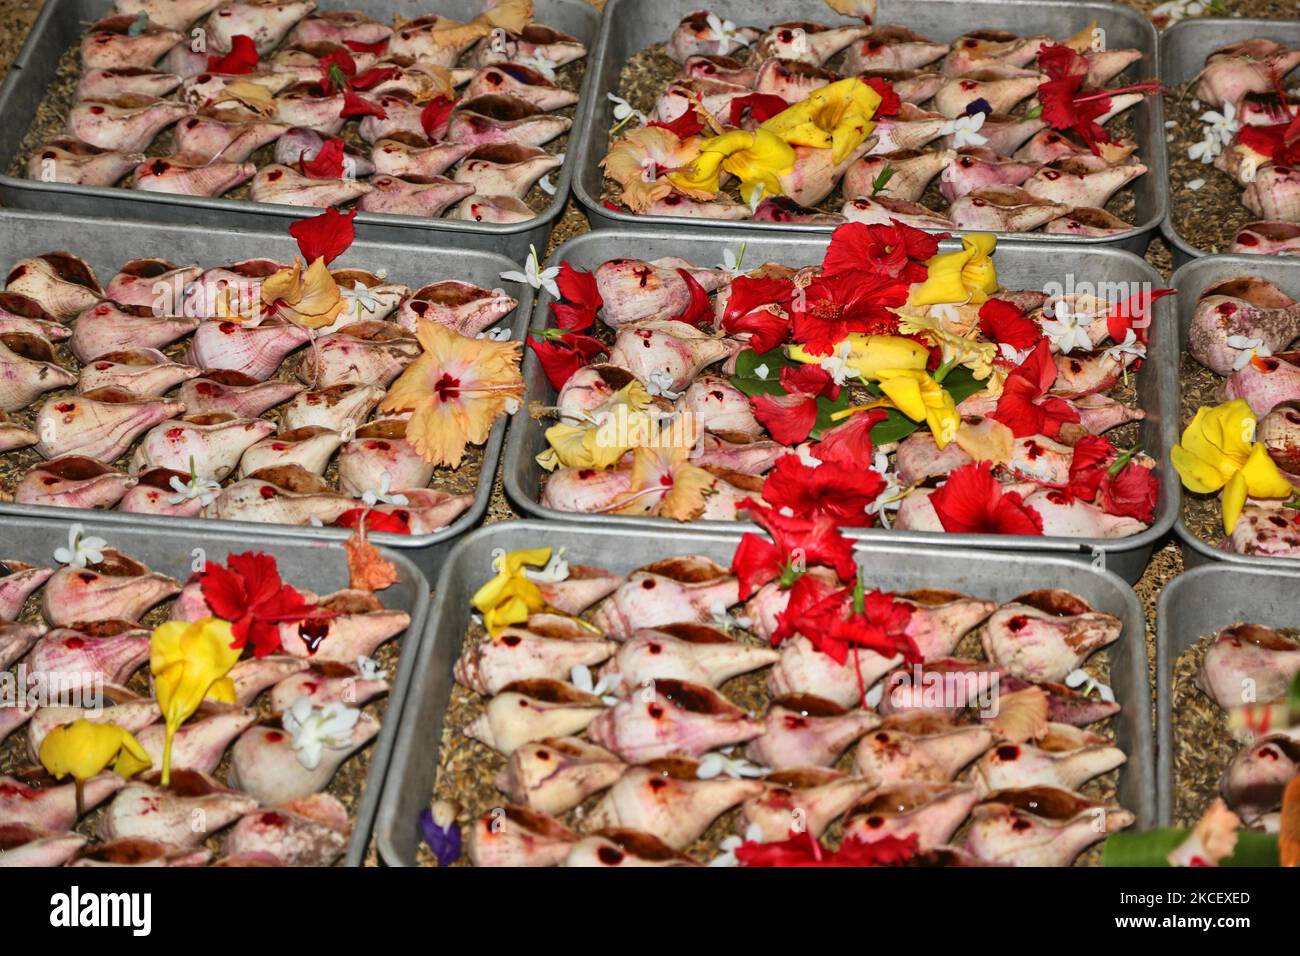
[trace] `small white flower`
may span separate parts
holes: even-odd
[[[75,523],[69,528],[68,547],[57,547],[53,555],[55,561],[72,567],[82,568],[90,564],[98,564],[104,560],[103,549],[107,548],[107,540],[96,536],[85,536],[83,524]]]
[[[353,733],[362,712],[336,701],[317,708],[307,695],[298,698],[282,718],[284,729],[292,735],[292,745],[297,759],[304,768],[312,770],[319,766],[324,749],[349,749],[353,744]]]
[[[622,684],[622,677],[616,672],[609,672],[603,675],[598,682],[594,680],[591,670],[585,665],[578,664],[572,668],[570,674],[570,682],[579,689],[594,696],[598,696],[608,706],[613,706],[619,702],[619,698],[612,693]]]
[[[378,661],[366,655],[359,655],[356,661],[356,666],[361,678],[365,680],[381,680],[385,678],[385,673],[380,666]]]
[[[884,528],[890,528],[888,511],[897,511],[901,507],[903,487],[896,474],[890,471],[888,455],[882,452],[877,452],[874,457],[873,468],[884,479],[886,486],[873,502],[864,507],[867,514],[877,516]]]
[[[184,480],[178,476],[174,475],[169,479],[169,485],[177,494],[168,498],[168,504],[177,505],[185,501],[197,499],[205,506],[210,505],[215,499],[220,490],[220,484],[213,480],[193,474],[188,480]]]
[[[1085,314],[1073,313],[1065,300],[1057,300],[1054,310],[1055,321],[1045,321],[1040,324],[1043,331],[1062,354],[1068,354],[1077,348],[1083,351],[1090,351],[1094,347],[1085,326],[1091,323],[1093,317]]]
[[[770,370],[768,366],[765,363],[755,367],[754,372],[755,376],[761,380],[767,380]]]
[[[347,304],[345,312],[349,314],[355,314],[359,320],[363,314],[375,315],[382,306],[382,301],[369,290],[363,283],[357,280],[351,289],[343,288],[339,290],[341,296]]]
[[[548,583],[557,583],[567,580],[570,574],[570,566],[563,556],[567,549],[562,546],[554,550],[546,565],[540,570],[525,568],[524,573],[525,577],[535,582]]]
[[[1205,180],[1198,178],[1190,181],[1186,184],[1188,189],[1192,191],[1197,191],[1205,185]]]
[[[940,134],[953,136],[953,148],[958,149],[968,146],[983,146],[988,142],[988,138],[978,132],[984,124],[986,116],[983,112],[978,112],[972,115],[962,115],[946,122],[940,129]]]
[[[1119,343],[1108,348],[1104,353],[1106,357],[1122,364],[1126,355],[1131,355],[1137,358],[1144,358],[1146,354],[1146,346],[1137,341],[1136,333],[1130,327],[1126,332],[1124,339]]]
[[[1239,350],[1232,367],[1234,371],[1244,368],[1255,356],[1264,357],[1272,355],[1271,349],[1262,339],[1239,335],[1234,335],[1226,338],[1225,343],[1231,348]]]
[[[1198,160],[1204,164],[1210,164],[1222,151],[1223,144],[1216,134],[1210,132],[1199,142],[1189,147],[1187,154],[1189,159]]]
[[[374,508],[378,503],[382,503],[402,507],[409,505],[409,500],[405,495],[392,493],[391,485],[392,477],[386,470],[380,475],[380,487],[376,490],[365,490],[361,496],[362,501],[368,508]]]
[[[1115,695],[1110,687],[1099,682],[1084,669],[1076,669],[1067,675],[1064,682],[1069,688],[1079,688],[1084,695],[1090,695],[1095,692],[1101,700],[1110,703],[1115,701]]]
[[[607,99],[614,104],[613,116],[616,121],[623,123],[635,119],[638,123],[644,124],[648,121],[645,114],[637,110],[625,99],[611,92],[607,94]]]
[[[756,214],[758,207],[761,203],[766,193],[766,186],[762,183],[758,183],[750,192],[747,202],[752,214]]]
[[[742,243],[738,253],[729,248],[723,250],[723,262],[716,266],[733,277],[741,275],[743,271],[742,267],[748,243]]]
[[[717,14],[709,12],[706,19],[711,33],[719,42],[718,54],[725,56],[733,50],[747,46],[748,42],[733,21],[720,18]]]
[[[710,607],[711,624],[724,632],[730,632],[732,628],[747,629],[752,625],[752,621],[749,617],[741,615],[734,615],[730,613],[726,604],[720,600],[714,602]]]
[[[500,277],[505,280],[525,283],[536,289],[545,289],[553,298],[560,299],[560,293],[556,279],[560,273],[559,266],[542,269],[535,246],[530,246],[530,254],[524,272],[513,271],[503,272]]]
[[[703,780],[712,779],[724,775],[734,778],[754,778],[766,775],[770,768],[758,766],[743,758],[733,758],[719,752],[711,752],[703,757],[697,766],[697,778]]]
[[[707,863],[708,867],[735,867],[740,864],[735,855],[735,850],[746,842],[759,843],[764,842],[762,828],[756,823],[752,823],[746,830],[743,836],[735,835],[728,836],[719,841],[718,849],[722,852]]]
[[[848,379],[857,377],[857,372],[848,365],[848,358],[852,350],[851,342],[845,341],[840,344],[831,355],[820,360],[819,366],[829,373],[835,385],[843,386]]]
[[[672,373],[666,369],[655,369],[649,375],[645,390],[652,396],[659,396],[670,400],[674,400],[679,397],[680,393],[672,390],[675,379]]]
[[[1237,118],[1236,110],[1232,103],[1224,101],[1222,108],[1222,112],[1211,110],[1202,114],[1200,118],[1206,129],[1204,134],[1206,138],[1216,136],[1224,146],[1231,144],[1236,134],[1240,129],[1240,123]]]

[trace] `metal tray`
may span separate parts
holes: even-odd
[[[1294,628],[1300,623],[1295,595],[1300,591],[1300,574],[1292,570],[1235,567],[1219,564],[1201,567],[1176,577],[1162,592],[1157,607],[1157,663],[1156,667],[1157,733],[1156,739],[1158,824],[1167,827],[1173,824],[1173,753],[1177,743],[1174,737],[1172,708],[1173,672],[1179,656],[1204,636],[1236,623],[1256,623],[1277,628]]]
[[[1242,274],[1260,276],[1276,284],[1295,298],[1300,299],[1300,257],[1264,256],[1245,254],[1220,254],[1191,259],[1175,271],[1170,283],[1177,291],[1177,304],[1180,354],[1186,351],[1188,332],[1196,304],[1202,291],[1218,281]],[[1201,540],[1187,526],[1181,515],[1181,501],[1175,526],[1181,543],[1185,566],[1191,568],[1211,562],[1223,562],[1250,568],[1288,568],[1300,570],[1300,558],[1269,557],[1237,554],[1221,550]],[[1178,422],[1175,434],[1180,435],[1185,422]],[[1176,409],[1182,404],[1175,395],[1171,399]],[[1171,467],[1172,480],[1181,483]]]
[[[308,213],[304,208],[231,199],[175,196],[126,189],[47,183],[0,174],[0,196],[6,206],[112,218],[277,230]],[[464,248],[499,252],[522,262],[533,244],[543,250],[551,228],[564,209],[575,164],[567,161],[558,173],[556,193],[548,207],[531,221],[515,224],[493,224],[358,212],[355,225],[360,238],[414,244],[445,242]],[[13,118],[33,116],[55,78],[62,54],[78,45],[87,26],[110,13],[110,0],[48,0],[0,90],[0,114]],[[357,10],[385,23],[397,16],[413,19],[434,11],[466,21],[482,11],[482,0],[442,0],[433,6],[425,0],[342,0],[325,4],[321,8]],[[600,16],[585,0],[536,0],[536,21],[579,37],[588,47],[588,64]],[[0,173],[7,170],[26,136],[29,124],[17,120],[0,126]],[[587,126],[590,82],[584,81],[573,130]]]
[[[288,235],[207,227],[105,221],[0,210],[0,260],[6,267],[24,257],[57,250],[70,250],[88,260],[103,283],[129,258],[155,256],[178,262],[196,262],[206,266],[263,255],[289,261],[297,252],[296,241]],[[533,305],[532,287],[502,280],[500,274],[518,267],[499,255],[470,249],[358,241],[335,262],[338,267],[387,268],[394,280],[423,282],[455,277],[491,288],[503,288],[521,303],[509,320],[512,340],[523,341]],[[183,519],[100,510],[78,510],[75,518],[118,528],[167,529],[180,524],[196,534],[236,532],[246,539],[273,536],[303,540],[342,541],[352,533],[347,530],[209,519]],[[407,553],[431,575],[443,545],[478,524],[487,508],[507,422],[497,421],[484,448],[482,471],[471,507],[448,527],[427,535],[374,534],[375,542]],[[0,502],[0,517],[12,515],[63,520],[74,514],[65,508]]]
[[[1204,66],[1205,57],[1216,48],[1256,37],[1269,38],[1300,47],[1300,19],[1228,18],[1195,18],[1174,23],[1160,35],[1159,79],[1168,88],[1175,88],[1197,76]],[[1173,223],[1172,210],[1175,201],[1171,195],[1169,201],[1169,213],[1161,225],[1162,236],[1171,249],[1176,268],[1193,259],[1211,253],[1195,246],[1178,233]],[[1191,202],[1192,197],[1186,193],[1181,199]]]
[[[607,93],[617,93],[623,63],[652,43],[666,41],[682,18],[700,6],[697,0],[609,0],[589,70],[589,111],[575,147],[577,157],[574,190],[594,228],[642,228],[671,233],[706,226],[720,234],[751,233],[789,235],[826,234],[829,226],[700,220],[681,217],[645,216],[607,209],[602,202],[603,172],[599,165],[607,150],[608,134],[614,121]],[[1135,69],[1148,78],[1158,74],[1157,34],[1151,22],[1133,9],[1100,0],[1067,3],[1062,0],[880,0],[875,23],[900,23],[935,40],[948,41],[972,30],[1005,29],[1024,34],[1042,33],[1062,40],[1095,22],[1105,31],[1109,46],[1140,48],[1145,57]],[[1169,199],[1163,107],[1159,97],[1149,97],[1132,109],[1140,157],[1150,170],[1133,184],[1136,202],[1134,228],[1115,237],[1048,236],[1041,233],[1006,234],[1030,241],[1079,246],[1117,246],[1141,255],[1167,213]],[[827,6],[814,9],[804,0],[728,0],[713,6],[714,11],[738,23],[765,25],[786,20],[815,19],[831,23],[837,17]]]
[[[846,529],[847,535],[875,541],[1048,553],[1101,562],[1132,583],[1141,576],[1156,541],[1172,527],[1181,505],[1178,478],[1168,460],[1168,451],[1177,440],[1177,392],[1173,305],[1163,298],[1156,303],[1147,364],[1138,375],[1138,395],[1147,416],[1140,428],[1146,452],[1156,459],[1161,488],[1154,524],[1140,535],[1118,539],[943,534],[879,529]],[[649,260],[670,255],[709,265],[722,262],[724,249],[738,250],[742,240],[747,242],[745,261],[756,264],[772,260],[796,266],[821,262],[827,243],[827,237],[748,237],[681,231],[674,236],[644,231],[595,232],[575,238],[556,250],[552,258],[588,270],[611,258],[632,257]],[[1009,240],[1000,242],[996,258],[999,274],[1009,289],[1041,288],[1046,281],[1063,281],[1068,268],[1078,282],[1119,281],[1150,283],[1154,289],[1163,282],[1147,263],[1118,249],[1097,247],[1057,250],[1069,265],[1054,260],[1040,244]],[[541,472],[533,457],[546,447],[543,427],[524,413],[516,417],[507,440],[503,480],[507,494],[519,508],[533,516],[599,525],[681,528],[681,524],[662,518],[573,514],[554,510],[540,504]],[[556,395],[531,350],[522,368],[528,390],[524,406],[535,400],[553,406]],[[534,329],[550,325],[549,296],[543,291],[537,302]],[[729,531],[738,526],[735,522],[699,521],[690,526]],[[955,248],[952,240],[941,248]]]
[[[265,536],[252,543],[245,535],[210,528],[198,530],[182,527],[132,528],[86,521],[55,521],[6,516],[0,519],[0,557],[20,559],[38,565],[53,566],[53,549],[66,545],[71,524],[81,523],[87,534],[100,536],[115,548],[182,582],[189,578],[200,558],[224,562],[229,554],[255,549],[275,557],[288,583],[324,594],[348,587],[347,556],[338,542],[305,542]],[[429,584],[424,574],[402,553],[383,548],[384,556],[396,565],[399,581],[381,593],[384,606],[409,613],[412,623],[400,639],[403,644],[384,711],[381,730],[373,746],[364,792],[352,819],[354,829],[343,863],[348,866],[363,866],[398,730],[399,718],[412,681],[419,643],[423,638],[429,606]]]
[[[700,554],[728,565],[739,536],[686,529],[671,533],[520,520],[484,527],[459,543],[440,574],[426,638],[421,643],[412,690],[408,696],[376,825],[377,848],[383,863],[396,866],[414,866],[420,839],[418,815],[429,803],[438,766],[438,743],[453,684],[452,665],[459,655],[472,610],[470,598],[489,573],[492,550],[534,546],[538,543],[567,548],[569,557],[624,573],[650,562],[677,555]],[[1151,827],[1155,818],[1155,785],[1144,617],[1133,592],[1116,575],[1057,558],[876,543],[857,544],[858,563],[871,571],[870,582],[884,589],[904,590],[940,584],[1003,602],[1034,588],[1060,587],[1071,590],[1101,610],[1117,615],[1124,623],[1123,637],[1110,654],[1112,686],[1123,708],[1115,720],[1117,743],[1130,757],[1119,773],[1118,801],[1137,815],[1136,828]]]

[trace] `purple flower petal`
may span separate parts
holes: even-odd
[[[431,810],[425,809],[420,815],[420,825],[424,839],[436,857],[440,866],[448,866],[461,855],[461,832],[459,826],[453,821],[445,829],[438,826],[435,821]]]
[[[985,98],[979,98],[972,101],[966,106],[965,115],[972,116],[978,113],[991,114],[994,110]]]

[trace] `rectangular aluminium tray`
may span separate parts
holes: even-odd
[[[192,262],[208,267],[263,255],[289,262],[298,252],[296,241],[285,232],[276,234],[227,228],[122,222],[0,210],[0,264],[5,270],[24,257],[60,250],[71,251],[87,260],[105,284],[125,261],[139,257],[159,257],[181,264]],[[513,341],[522,341],[531,315],[534,293],[529,285],[501,280],[501,273],[518,268],[500,255],[458,247],[448,239],[446,246],[419,246],[358,240],[335,263],[336,268],[388,269],[391,278],[417,288],[428,282],[454,277],[490,288],[503,288],[521,303],[508,321]],[[406,552],[427,572],[433,575],[441,546],[478,524],[487,508],[506,427],[505,419],[496,423],[484,448],[482,469],[472,506],[447,528],[425,535],[372,534],[378,544]],[[342,541],[352,533],[348,530],[197,518],[189,519],[81,509],[74,518],[111,526],[151,529],[187,527],[197,534],[232,532],[251,538],[278,536],[292,539]],[[72,515],[66,508],[0,502],[0,517],[14,515],[64,521]]]
[[[1159,826],[1173,826],[1173,755],[1178,743],[1174,735],[1172,707],[1173,677],[1177,659],[1202,637],[1237,623],[1254,623],[1277,628],[1300,627],[1300,574],[1297,569],[1245,567],[1214,563],[1181,574],[1164,588],[1157,607],[1157,666],[1156,670],[1157,732],[1156,738],[1158,817]]]
[[[79,215],[211,226],[282,230],[290,221],[321,210],[232,199],[176,196],[119,188],[46,183],[6,174],[30,127],[23,117],[33,117],[55,79],[62,55],[77,46],[89,24],[111,14],[110,0],[48,0],[0,89],[0,114],[11,118],[0,129],[0,198],[6,206]],[[359,238],[415,244],[448,243],[460,248],[493,251],[522,262],[533,244],[542,251],[554,222],[564,212],[575,162],[566,162],[556,177],[557,192],[545,210],[532,220],[516,224],[496,224],[359,212],[355,218]],[[433,12],[468,21],[483,10],[483,0],[323,0],[320,10],[356,10],[388,24],[398,15],[410,20]],[[535,0],[535,20],[580,38],[588,49],[588,65],[600,15],[586,0]],[[590,84],[584,81],[572,131],[586,126]]]
[[[1174,23],[1160,34],[1159,79],[1171,91],[1194,78],[1203,70],[1206,55],[1218,48],[1252,38],[1266,38],[1294,46],[1300,46],[1300,19],[1228,18],[1193,18]],[[1178,200],[1170,193],[1168,214],[1161,226],[1161,234],[1171,249],[1177,268],[1196,258],[1210,254],[1208,250],[1200,249],[1178,233],[1173,221],[1173,207],[1178,202],[1192,202],[1193,194],[1185,194]],[[1205,104],[1206,109],[1217,109],[1220,104]]]
[[[578,161],[572,185],[594,228],[648,229],[675,234],[682,229],[707,228],[721,235],[752,233],[787,236],[826,234],[831,228],[811,225],[718,221],[680,217],[646,216],[606,208],[601,201],[604,176],[599,164],[607,152],[609,131],[614,123],[613,108],[606,95],[618,92],[620,72],[628,59],[654,43],[667,41],[682,17],[701,7],[698,0],[609,0],[589,69],[589,108],[575,147]],[[1128,71],[1139,79],[1153,79],[1158,73],[1157,34],[1151,22],[1136,10],[1101,0],[1068,3],[1063,0],[880,0],[874,22],[881,24],[901,24],[937,41],[949,41],[973,30],[1006,29],[1022,34],[1045,34],[1062,41],[1095,21],[1103,31],[1109,48],[1140,48],[1145,57]],[[1133,108],[1139,155],[1149,172],[1135,180],[1135,223],[1131,230],[1112,237],[1050,236],[1039,233],[1006,234],[1029,242],[1087,246],[1117,246],[1141,255],[1168,212],[1166,148],[1163,109],[1159,96],[1152,96]],[[827,23],[842,21],[829,7],[800,0],[722,0],[710,9],[735,23],[765,28],[772,23],[812,19]]]
[[[489,576],[493,550],[540,546],[564,547],[570,560],[599,565],[623,574],[656,560],[694,553],[728,565],[738,541],[738,535],[685,529],[673,532],[519,520],[487,526],[461,541],[443,567],[400,727],[376,825],[377,848],[383,863],[395,866],[415,866],[420,839],[418,815],[430,802],[439,762],[439,743],[453,684],[452,667],[460,652],[473,609],[469,599]],[[938,549],[888,543],[857,543],[858,564],[870,570],[869,583],[890,591],[941,586],[1004,602],[1034,588],[1064,588],[1073,591],[1099,609],[1122,618],[1123,636],[1110,650],[1110,680],[1122,710],[1115,720],[1116,742],[1129,756],[1119,773],[1118,800],[1136,815],[1136,829],[1150,828],[1155,819],[1155,785],[1144,617],[1133,591],[1113,573],[1057,558],[984,551]]]
[[[846,529],[849,536],[875,541],[1050,553],[1103,562],[1130,583],[1140,578],[1155,543],[1172,527],[1181,504],[1178,477],[1168,460],[1168,451],[1177,440],[1177,363],[1173,306],[1166,297],[1156,302],[1146,365],[1137,375],[1139,399],[1148,416],[1140,425],[1144,448],[1156,461],[1161,488],[1154,524],[1141,534],[1121,539],[1085,539],[1033,536],[961,535],[879,529]],[[738,253],[742,241],[747,242],[745,260],[756,265],[771,260],[795,266],[820,263],[828,243],[827,236],[740,236],[682,229],[674,235],[643,231],[596,232],[574,238],[556,250],[551,261],[567,261],[580,269],[591,269],[611,258],[625,257],[651,260],[665,256],[679,256],[708,267],[721,262],[726,248]],[[999,275],[1008,289],[1038,289],[1050,281],[1065,283],[1068,273],[1076,284],[1107,282],[1150,283],[1153,289],[1163,284],[1158,274],[1145,262],[1122,250],[1097,246],[1052,248],[1017,240],[1000,241],[995,259]],[[574,514],[554,510],[539,503],[542,471],[533,458],[546,447],[543,426],[525,412],[531,401],[553,406],[556,395],[531,349],[522,366],[527,391],[524,411],[515,417],[506,444],[503,474],[505,490],[517,507],[533,516],[597,525],[679,528],[683,525],[663,518]],[[549,295],[543,290],[538,297],[533,328],[550,326]],[[698,521],[689,526],[725,530],[737,527],[734,522]],[[957,242],[948,240],[942,248],[955,248]]]
[[[312,542],[267,536],[251,542],[246,535],[211,527],[198,530],[181,526],[134,528],[99,523],[91,516],[54,521],[0,515],[0,558],[17,559],[45,567],[55,566],[53,550],[67,545],[70,526],[81,523],[86,534],[102,537],[113,547],[184,583],[203,559],[224,563],[229,555],[257,549],[275,557],[286,583],[324,595],[349,586],[347,557],[339,542]],[[406,634],[396,639],[403,643],[383,715],[381,731],[374,744],[364,792],[352,818],[353,831],[343,863],[348,866],[363,866],[405,699],[411,684],[419,643],[423,638],[429,605],[429,584],[424,574],[402,553],[384,548],[383,555],[397,566],[398,582],[379,594],[386,607],[407,612],[412,620]]]
[[[1220,254],[1188,259],[1173,275],[1170,283],[1177,291],[1176,301],[1180,354],[1186,351],[1188,333],[1197,302],[1202,291],[1221,280],[1241,275],[1259,276],[1274,283],[1294,298],[1300,299],[1300,257],[1250,255],[1246,254]],[[1219,549],[1203,541],[1188,528],[1182,516],[1181,504],[1175,526],[1181,545],[1185,564],[1189,569],[1209,562],[1224,562],[1243,567],[1258,568],[1289,568],[1300,571],[1300,558],[1271,557],[1237,554]],[[1180,408],[1179,395],[1170,399],[1175,409]],[[1186,422],[1177,422],[1176,435],[1180,435]],[[1170,468],[1174,481],[1180,480]]]

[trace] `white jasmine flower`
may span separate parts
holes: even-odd
[[[718,55],[727,55],[733,50],[745,47],[748,43],[736,24],[732,20],[720,18],[717,14],[709,12],[706,19],[711,33],[719,42]]]
[[[545,289],[553,298],[560,299],[560,292],[556,280],[560,272],[559,266],[542,269],[535,246],[530,246],[530,254],[524,272],[510,271],[501,273],[501,278],[506,280],[525,283],[538,290]]]
[[[660,396],[669,400],[674,400],[679,397],[680,392],[673,391],[671,387],[674,383],[675,379],[671,372],[666,369],[656,369],[650,373],[646,386],[647,393],[653,396]]]
[[[90,564],[98,564],[104,560],[103,550],[108,546],[106,540],[96,536],[85,536],[83,524],[75,523],[69,528],[68,539],[68,547],[57,547],[53,555],[55,561],[72,567],[82,568]]]
[[[382,306],[381,300],[376,296],[360,281],[356,281],[351,289],[343,288],[339,290],[341,296],[347,304],[345,312],[349,314],[355,314],[360,321],[364,313],[374,316]]]
[[[890,471],[888,455],[882,452],[877,452],[874,457],[872,468],[884,479],[886,486],[872,503],[865,507],[866,514],[877,516],[884,528],[890,528],[888,511],[896,511],[901,507],[903,487],[896,474]]]
[[[602,676],[599,681],[594,681],[591,670],[585,665],[578,664],[571,669],[570,677],[571,683],[580,690],[598,697],[608,706],[612,706],[618,703],[620,699],[612,693],[622,684],[622,676],[615,672],[609,672]]]
[[[743,271],[742,266],[748,244],[743,242],[738,252],[728,249],[723,250],[723,262],[716,266],[733,277],[741,275]]]
[[[562,546],[554,550],[546,565],[540,570],[525,568],[524,573],[525,577],[535,582],[548,583],[558,583],[568,579],[570,574],[569,564],[563,556],[567,549]]]
[[[754,778],[766,775],[770,768],[758,766],[743,758],[733,758],[718,752],[712,752],[705,755],[700,761],[697,768],[697,778],[703,780],[713,779],[723,775],[735,778]]]
[[[838,386],[843,386],[848,379],[856,377],[857,373],[848,365],[848,358],[851,353],[851,343],[846,341],[839,344],[831,355],[820,360],[819,366],[829,373],[834,383]]]
[[[199,499],[204,506],[210,505],[215,499],[220,490],[220,484],[213,480],[193,474],[187,481],[175,475],[170,478],[169,485],[177,494],[168,498],[168,504],[176,505],[188,500]]]
[[[1201,141],[1189,147],[1187,154],[1189,159],[1198,160],[1204,164],[1210,164],[1222,151],[1223,144],[1216,134],[1209,132]]]
[[[984,124],[986,116],[983,112],[978,112],[972,115],[962,115],[946,122],[940,129],[940,134],[954,136],[953,148],[958,149],[968,146],[982,146],[988,142],[988,138],[978,132]]]
[[[352,746],[354,729],[361,715],[360,710],[348,707],[340,702],[332,702],[322,707],[315,707],[310,698],[304,695],[298,698],[281,719],[285,730],[292,735],[292,745],[297,759],[304,768],[311,770],[319,766],[324,749],[346,749]]]
[[[1068,687],[1080,689],[1084,695],[1090,695],[1094,693],[1102,700],[1109,703],[1115,701],[1115,696],[1113,691],[1110,687],[1099,682],[1084,669],[1076,669],[1067,675],[1064,682]]]
[[[634,119],[640,124],[644,124],[648,121],[645,114],[637,110],[625,99],[611,92],[607,94],[607,99],[614,104],[613,113],[614,119],[622,124]]]
[[[1083,351],[1091,351],[1093,344],[1086,330],[1086,325],[1091,323],[1093,317],[1089,315],[1073,313],[1064,300],[1058,300],[1055,305],[1054,313],[1056,317],[1054,321],[1045,321],[1040,324],[1043,331],[1062,354],[1067,354],[1077,348]]]
[[[1200,118],[1202,123],[1206,126],[1205,137],[1216,136],[1224,146],[1231,144],[1236,134],[1240,129],[1240,124],[1233,104],[1225,101],[1222,106],[1222,112],[1211,110],[1202,114]]]
[[[1123,341],[1105,350],[1105,356],[1118,362],[1122,363],[1125,355],[1131,355],[1137,358],[1143,358],[1146,354],[1146,346],[1138,342],[1133,328],[1128,328]]]
[[[1270,356],[1272,352],[1262,339],[1239,335],[1234,335],[1226,338],[1225,343],[1231,348],[1239,350],[1232,367],[1234,371],[1244,368],[1256,356],[1263,357]]]
[[[745,842],[759,843],[764,842],[762,828],[755,822],[747,828],[743,836],[733,834],[720,840],[717,848],[722,852],[707,863],[708,867],[738,867],[739,862],[735,855],[735,851]]]
[[[381,503],[403,507],[409,505],[409,499],[404,495],[392,493],[391,486],[392,479],[390,473],[385,470],[380,477],[380,487],[376,490],[365,490],[361,496],[361,500],[367,507],[372,508]]]

